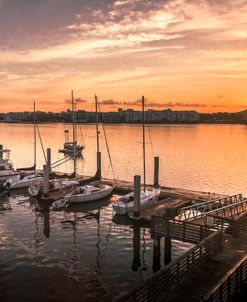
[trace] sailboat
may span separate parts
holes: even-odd
[[[140,207],[141,209],[149,206],[157,201],[160,194],[160,189],[158,188],[147,189],[146,186],[146,171],[145,150],[145,119],[144,100],[144,96],[142,96],[142,113],[143,121],[142,125],[143,139],[143,165],[144,183],[144,187],[142,191],[140,193]],[[117,199],[113,204],[113,209],[116,213],[120,215],[129,214],[133,213],[134,209],[134,193],[133,191]]]
[[[64,196],[64,198],[60,200],[58,200],[53,203],[53,207],[56,208],[63,207],[69,204],[79,203],[90,202],[96,201],[104,198],[110,195],[112,192],[114,188],[112,185],[98,184],[100,185],[89,185],[79,186],[77,189],[70,193]],[[96,127],[97,155],[98,157],[99,151],[99,139],[98,118],[98,100],[96,94],[95,96],[96,120]],[[97,174],[100,174],[99,170],[97,166]],[[100,179],[101,175],[99,175]]]
[[[73,140],[71,143],[69,140],[69,131],[68,129],[64,130],[65,138],[63,149],[59,149],[60,154],[61,153],[64,153],[65,155],[74,156],[81,156],[82,149],[86,148],[82,145],[78,145],[77,142],[77,128],[76,121],[75,106],[75,102],[73,96],[72,98],[72,114],[73,132]]]
[[[73,175],[74,179],[70,177],[71,178],[62,176],[58,177],[60,176],[55,173],[53,173],[54,178],[49,181],[49,185],[50,189],[49,192],[49,196],[52,200],[54,198],[58,199],[62,197],[66,194],[73,190],[79,185],[79,181],[75,179],[76,175],[76,151],[75,147],[76,145],[77,144],[73,143],[73,153],[74,167],[74,171]],[[28,190],[29,194],[33,197],[39,198],[42,197],[43,193],[43,182],[36,183],[32,182],[28,188]],[[74,99],[73,90],[71,93],[73,108],[74,110]],[[73,142],[75,142],[75,130],[73,127]]]
[[[65,141],[63,147],[63,149],[59,149],[60,154],[61,153],[64,153],[66,155],[73,156],[74,148],[74,143],[69,141],[69,130],[67,129],[65,130],[64,131],[65,137]],[[84,148],[84,146],[82,145],[78,145],[76,141],[75,143],[75,152],[77,157],[81,156],[81,153]]]
[[[28,187],[31,183],[37,184],[38,183],[42,182],[42,176],[40,173],[36,173],[36,126],[37,128],[36,121],[36,116],[35,101],[34,103],[34,121],[33,125],[34,129],[34,165],[32,168],[28,168],[19,169],[13,174],[15,175],[10,175],[6,180],[3,185],[4,188],[9,190],[14,189],[20,189]],[[30,172],[30,169],[34,170]]]

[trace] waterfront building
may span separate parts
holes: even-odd
[[[162,110],[158,110],[148,109],[145,113],[145,118],[147,123],[194,123],[200,121],[200,114],[195,111],[173,111],[170,109]],[[103,112],[99,114],[100,120],[105,123],[142,123],[142,112],[131,109],[124,110],[120,108],[115,112]],[[36,113],[36,118],[38,122],[72,122],[72,112],[69,110],[58,113],[38,111]],[[29,112],[11,112],[4,114],[0,114],[0,120],[7,122],[12,122],[16,123],[21,122],[32,122],[34,117],[33,116],[33,112]],[[88,112],[84,110],[78,110],[76,113],[76,118],[77,122],[82,123],[95,123],[95,119],[96,117],[95,112]]]

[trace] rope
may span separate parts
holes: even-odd
[[[37,126],[38,134],[40,141],[43,153],[46,164],[47,164],[47,160],[46,155],[43,144],[40,133],[39,127],[37,124],[36,128]]]
[[[149,135],[149,137],[151,145],[152,156],[154,159],[154,151],[153,147],[152,138],[150,130],[150,128],[151,127],[147,126]]]
[[[81,124],[79,128],[80,129],[80,133],[83,145],[85,148],[85,144],[83,135],[81,127]]]
[[[107,139],[105,128],[103,123],[101,123],[104,135],[106,146],[109,159],[113,175],[114,179],[115,182],[117,179],[117,177],[114,171],[113,164],[110,153],[110,151]],[[98,105],[99,111],[101,114],[100,106],[99,102]]]
[[[71,159],[70,157],[67,158],[65,157],[55,162],[51,165],[53,169],[54,168],[55,168],[63,164]]]

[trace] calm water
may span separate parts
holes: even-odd
[[[69,208],[65,211],[55,212],[23,194],[0,197],[0,301],[108,301],[120,293],[133,287],[153,274],[153,245],[148,229],[142,228],[133,230],[126,221],[118,221],[112,212],[111,203],[114,198],[89,205]],[[246,195],[245,179],[247,180],[245,143],[247,136],[247,126],[215,125],[165,125],[163,126],[150,126],[147,132],[147,159],[148,181],[152,183],[152,156],[160,156],[160,180],[163,185],[216,192],[235,193],[241,192]],[[141,167],[142,161],[141,128],[134,125],[106,125],[106,131],[115,172],[119,179],[132,180],[134,174],[142,173]],[[0,138],[2,144],[12,150],[11,158],[16,167],[33,165],[33,141],[31,125],[0,124]],[[81,125],[85,146],[83,160],[78,161],[78,169],[81,174],[90,175],[95,174],[95,125]],[[63,156],[56,151],[63,145],[63,131],[71,126],[60,124],[40,125],[40,130],[45,147],[52,147],[54,161]],[[113,178],[101,130],[101,147],[103,159],[103,176]],[[192,245],[176,241],[172,241],[172,258],[175,259]],[[68,162],[59,170],[68,172],[72,171],[72,163]],[[38,163],[41,168],[44,160],[40,146],[38,152]],[[161,266],[163,266],[163,252],[162,248]]]
[[[247,142],[247,126],[241,125],[153,125],[148,127],[146,132],[147,140],[147,179],[151,183],[153,179],[153,156],[160,156],[160,183],[169,186],[207,191],[231,193],[241,192],[247,195],[246,181],[247,177],[247,154],[246,150]],[[140,126],[134,125],[106,125],[105,128],[115,173],[119,179],[132,180],[134,174],[142,174],[142,130]],[[33,164],[33,132],[32,125],[0,124],[0,140],[2,144],[12,150],[11,158],[16,168]],[[81,130],[86,147],[83,153],[84,159],[77,163],[79,173],[86,175],[94,175],[96,168],[96,141],[94,125],[81,125],[78,130],[78,141],[82,142]],[[58,124],[45,124],[39,126],[45,149],[51,147],[53,163],[63,156],[56,151],[62,147],[64,140],[63,129],[71,129],[70,125]],[[113,178],[102,130],[101,131],[101,144],[103,171],[103,176]],[[57,170],[71,172],[73,166],[71,162],[67,162]],[[38,164],[41,168],[44,162],[42,151],[39,144],[38,149]]]

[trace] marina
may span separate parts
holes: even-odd
[[[98,173],[104,175],[100,182],[105,185],[114,185],[113,195],[106,199],[82,204],[72,204],[56,209],[52,206],[53,202],[61,197],[60,192],[45,196],[38,200],[28,195],[26,191],[13,190],[7,194],[1,193],[0,206],[1,242],[0,249],[1,259],[8,259],[4,262],[0,262],[1,267],[6,280],[0,284],[0,292],[5,301],[19,301],[17,296],[22,295],[26,302],[32,299],[40,301],[41,290],[59,302],[64,294],[67,301],[77,301],[82,294],[86,301],[107,301],[116,300],[123,301],[162,300],[164,296],[171,301],[182,301],[185,292],[189,301],[214,301],[211,296],[224,287],[224,280],[230,271],[239,270],[239,263],[244,261],[246,250],[243,231],[246,224],[246,203],[243,194],[218,193],[200,190],[182,189],[162,185],[162,159],[156,156],[153,160],[153,171],[148,171],[147,175],[153,175],[153,180],[148,179],[147,188],[160,185],[161,192],[158,201],[140,210],[138,215],[116,215],[113,210],[113,204],[118,197],[136,190],[133,181],[114,180],[106,177],[104,170]],[[229,291],[227,297],[234,295],[239,291],[246,274],[243,270],[237,286]],[[210,282],[207,281],[214,262],[219,263],[218,272]],[[167,275],[168,270],[174,270],[178,264],[182,270],[177,277]],[[18,286],[11,290],[14,280],[7,281],[12,276],[17,276],[21,273],[23,280],[18,279]],[[86,183],[92,181],[91,177],[77,174],[77,179]],[[31,293],[25,292],[25,284],[33,283],[35,291]],[[191,280],[200,274],[197,284],[194,280],[193,291],[189,291]],[[58,287],[45,282],[46,278],[56,279]],[[34,272],[34,280],[30,280],[29,274],[25,273],[29,268]],[[42,283],[35,273],[44,276]],[[67,173],[73,172],[73,160],[71,160],[71,169]],[[163,280],[160,288],[159,277]],[[77,159],[77,169],[81,160]],[[97,184],[99,180],[94,180],[93,184]],[[207,274],[199,273],[206,270]],[[18,258],[14,251],[18,251]],[[223,265],[227,258],[227,265]],[[68,297],[70,291],[74,292]],[[182,264],[187,262],[189,266]],[[104,165],[102,160],[102,170]]]
[[[115,0],[108,1],[50,0],[36,1],[0,0],[0,64],[1,89],[0,94],[0,302],[247,302],[247,150],[247,73],[246,38],[247,2],[242,0],[212,1],[171,0],[167,1]]]

